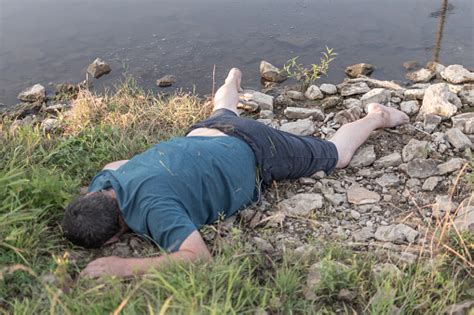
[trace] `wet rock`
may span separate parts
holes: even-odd
[[[428,69],[422,68],[422,69],[412,72],[406,74],[406,78],[416,83],[424,83],[428,82],[435,77],[436,74]]]
[[[439,173],[440,175],[444,175],[458,170],[462,168],[462,167],[466,162],[464,159],[460,158],[453,158],[448,161],[444,163],[438,165]]]
[[[309,86],[304,95],[310,100],[313,100],[322,99],[324,96],[320,89],[315,85],[310,85],[312,86]]]
[[[363,94],[369,92],[370,90],[369,86],[364,82],[359,82],[357,83],[349,84],[345,83],[341,84],[340,87],[340,94],[345,97],[354,95]]]
[[[380,196],[377,192],[370,191],[360,186],[356,185],[352,185],[347,191],[347,198],[348,202],[353,204],[360,205],[376,203],[380,201]]]
[[[172,85],[176,82],[176,77],[172,75],[166,75],[156,81],[156,85],[160,87],[168,87]]]
[[[426,132],[430,133],[434,132],[439,125],[441,123],[442,119],[441,117],[433,114],[426,114],[424,118],[423,124],[423,128]]]
[[[466,148],[471,148],[472,144],[471,140],[460,130],[456,128],[450,128],[446,133],[446,138],[448,142],[456,148],[460,150],[462,150]]]
[[[322,84],[319,88],[324,94],[328,95],[332,95],[337,94],[337,87],[335,85],[331,84],[324,83],[326,84]]]
[[[374,236],[378,241],[390,242],[400,244],[407,242],[411,243],[414,242],[419,234],[416,230],[404,224],[395,224],[397,225],[381,226],[376,230]]]
[[[374,146],[370,145],[368,146],[364,146],[358,149],[354,155],[350,163],[350,167],[362,167],[371,165],[376,159],[376,154],[374,148]]]
[[[458,213],[454,221],[454,223],[459,231],[464,231],[472,233],[474,233],[474,206],[466,206],[460,208]]]
[[[280,83],[286,80],[287,76],[281,73],[280,69],[268,62],[264,60],[262,60],[259,67],[261,77],[268,81],[279,83]]]
[[[404,91],[404,98],[407,100],[423,100],[424,96],[426,92],[426,89],[409,89]]]
[[[270,253],[274,251],[274,248],[271,243],[264,239],[259,237],[253,237],[253,242],[257,248],[258,249],[263,252]]]
[[[470,300],[455,304],[449,306],[444,309],[443,314],[448,315],[472,315],[472,311],[474,308],[474,300]]]
[[[437,195],[435,199],[436,199],[435,203],[433,204],[432,209],[433,216],[437,218],[441,218],[445,213],[449,213],[453,212],[457,209],[458,205],[457,203],[453,202],[451,198],[449,196],[445,195]]]
[[[344,99],[342,102],[343,107],[348,108],[348,109],[354,107],[361,107],[361,101],[359,99],[353,98],[347,98],[349,99]]]
[[[439,84],[434,84],[427,88],[423,100],[422,106],[420,109],[420,114],[424,115],[428,114],[432,114],[447,118],[449,118],[454,115],[457,111],[457,107],[452,101],[453,99],[452,94],[449,90],[447,84],[443,83],[437,83]]]
[[[362,113],[362,109],[358,107],[352,107],[352,108],[345,110],[340,111],[335,115],[334,120],[337,124],[343,125],[357,120],[361,117]]]
[[[402,157],[399,152],[395,152],[391,154],[390,154],[379,159],[374,162],[374,166],[377,168],[384,168],[392,166],[397,166],[401,164],[402,162]]]
[[[439,63],[431,61],[426,64],[426,68],[431,71],[438,75],[440,75],[443,70],[445,70],[446,67],[443,65]]]
[[[439,170],[436,161],[431,159],[414,159],[406,164],[406,173],[412,178],[426,178],[437,175],[439,174]]]
[[[341,105],[342,100],[340,97],[336,96],[332,96],[323,100],[321,106],[324,109],[329,109],[338,106],[340,103]]]
[[[255,102],[260,110],[268,110],[273,111],[273,96],[268,95],[257,91],[251,90],[244,90],[240,95],[240,99],[244,101],[253,102]]]
[[[305,94],[299,91],[295,91],[291,90],[286,92],[286,96],[293,100],[304,101],[305,99]]]
[[[389,103],[391,97],[391,93],[387,90],[382,88],[375,88],[377,89],[373,89],[362,96],[360,100],[361,100],[361,105],[365,107],[369,104],[372,103],[379,103],[385,105]]]
[[[417,113],[419,109],[419,105],[417,101],[415,100],[410,100],[412,101],[407,101],[401,102],[400,107],[401,111],[402,111],[408,115],[412,115]]]
[[[97,79],[111,72],[111,67],[103,60],[99,58],[97,58],[88,66],[87,70],[87,74],[88,73]]]
[[[420,66],[418,62],[416,61],[408,61],[403,63],[403,66],[405,69],[410,71],[420,68]]]
[[[290,198],[282,201],[278,205],[279,209],[281,209],[285,214],[305,217],[309,216],[316,209],[320,209],[323,205],[323,199],[322,195],[314,193],[301,193],[297,194]]]
[[[474,112],[467,112],[469,113],[464,113],[459,115],[453,116],[451,119],[453,124],[453,128],[455,128],[459,129],[464,133],[469,134],[473,134],[474,132]]]
[[[423,182],[422,190],[427,191],[433,191],[437,186],[440,180],[440,177],[434,176],[432,177],[428,177],[430,178],[426,179],[424,183]]]
[[[373,65],[365,63],[358,63],[360,64],[356,64],[349,66],[345,69],[345,73],[350,77],[354,78],[360,75],[362,75],[369,76],[374,70],[375,69]]]
[[[402,158],[404,162],[408,162],[416,158],[419,159],[423,159],[427,158],[429,151],[429,146],[427,141],[420,141],[415,139],[411,139],[405,147],[403,148],[402,153]]]
[[[318,109],[312,108],[289,107],[288,107],[284,110],[284,115],[290,119],[304,119],[310,117],[311,117],[315,120],[320,121],[324,120],[324,115],[322,111]]]
[[[22,101],[29,102],[39,102],[39,103],[43,102],[46,96],[45,92],[45,88],[40,84],[36,84],[24,90],[18,94],[17,98]]]
[[[362,229],[356,231],[352,234],[354,241],[359,242],[366,242],[371,239],[374,238],[374,233],[372,229],[373,228],[367,227],[360,228]]]
[[[392,173],[388,173],[383,175],[379,178],[376,179],[376,183],[383,187],[399,186],[400,182],[400,180],[398,176]]]
[[[296,135],[300,135],[302,136],[314,134],[315,130],[316,130],[314,124],[312,120],[308,118],[309,119],[302,119],[298,120],[295,122],[290,122],[283,124],[280,128],[280,130],[291,133]]]
[[[451,65],[447,67],[441,72],[441,74],[442,78],[447,81],[454,84],[459,84],[471,82],[474,82],[474,73],[471,72],[466,69],[461,65]]]
[[[460,98],[462,103],[472,107],[474,106],[474,84],[466,84],[468,85],[464,85],[458,95],[459,95]]]

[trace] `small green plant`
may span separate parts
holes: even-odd
[[[321,75],[326,75],[329,68],[329,64],[335,59],[337,55],[332,48],[326,47],[326,52],[322,52],[322,56],[320,60],[319,64],[312,64],[308,69],[302,64],[298,62],[299,55],[288,60],[281,71],[282,74],[295,79],[301,83],[303,88],[305,89],[321,77]]]

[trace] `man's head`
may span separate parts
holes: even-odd
[[[88,248],[96,248],[101,246],[122,231],[123,223],[117,201],[111,193],[107,191],[100,191],[77,197],[66,209],[63,221],[63,227],[65,235],[69,240],[75,244]]]

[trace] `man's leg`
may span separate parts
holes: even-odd
[[[232,68],[229,72],[224,84],[217,91],[214,98],[214,106],[213,111],[220,109],[226,109],[231,111],[239,115],[240,113],[237,107],[239,100],[239,95],[238,93],[240,89],[241,79],[242,75],[241,71],[237,68]]]
[[[368,105],[368,115],[361,119],[351,123],[343,125],[334,135],[329,141],[333,142],[336,146],[339,157],[336,168],[343,168],[347,166],[351,160],[355,152],[367,139],[372,131],[381,128],[389,128],[404,124],[409,122],[409,117],[404,113],[398,110],[378,104],[373,103]]]

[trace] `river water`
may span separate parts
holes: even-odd
[[[215,64],[217,83],[221,82],[230,66],[238,66],[244,71],[244,87],[259,88],[260,83],[258,71],[259,61],[264,59],[280,66],[293,56],[300,56],[301,63],[308,64],[318,61],[325,46],[333,48],[339,55],[331,66],[329,76],[321,81],[339,83],[344,77],[343,69],[352,63],[367,62],[377,66],[373,78],[403,80],[406,71],[402,66],[404,61],[415,60],[422,65],[436,57],[443,64],[459,63],[474,68],[474,0],[468,0],[272,0],[172,0],[0,0],[0,102],[9,106],[17,103],[16,96],[21,89],[39,82],[53,92],[51,83],[78,82],[84,78],[86,66],[98,56],[112,65],[113,73],[93,82],[98,90],[122,79],[124,74],[133,75],[144,87],[159,91],[154,82],[163,75],[170,74],[177,76],[176,85],[164,91],[182,88],[203,94],[210,93],[212,86],[212,72]]]

